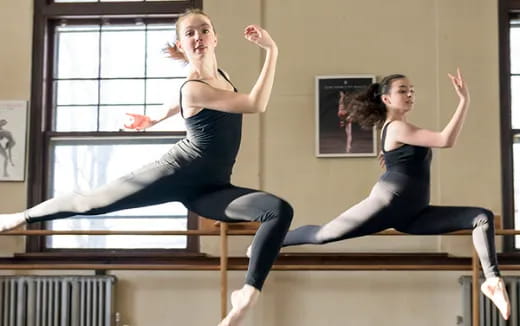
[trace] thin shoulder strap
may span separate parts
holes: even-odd
[[[179,90],[180,93],[179,98],[179,103],[181,116],[184,118],[183,112],[182,101],[182,89],[187,83],[192,81],[197,82],[198,82],[211,86],[210,84],[202,80],[194,79],[188,79],[190,80],[186,80],[181,86]],[[218,71],[222,76],[233,88],[235,92],[237,92],[237,88],[234,85],[226,75],[221,69],[218,69]]]
[[[219,67],[218,71],[222,76],[233,88],[235,92],[237,92],[237,88],[234,85],[222,70]]]
[[[184,81],[179,90],[179,103],[181,116],[184,118],[183,112],[182,99],[182,90],[185,85],[189,82],[199,82],[207,85],[210,86],[207,82],[200,80],[194,79],[190,79],[185,81]]]
[[[385,152],[385,144],[387,129],[388,125],[390,125],[393,121],[394,120],[390,120],[390,121],[386,123],[383,127],[382,132],[381,142],[382,144],[382,151]]]

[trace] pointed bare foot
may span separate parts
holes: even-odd
[[[482,293],[491,300],[500,312],[502,316],[505,320],[508,320],[510,315],[511,311],[510,303],[505,284],[502,278],[498,277],[493,277],[488,279],[482,284],[481,289]]]
[[[25,217],[24,213],[15,213],[13,214],[0,214],[0,232],[4,232],[10,230],[11,230],[26,223]]]
[[[251,258],[252,249],[252,245],[253,244],[249,245],[246,251],[246,256],[249,258]]]
[[[246,284],[243,288],[239,290],[233,291],[231,295],[231,299],[232,309],[228,314],[217,326],[241,326],[245,317],[247,313],[256,303],[260,294],[259,290],[251,286]]]

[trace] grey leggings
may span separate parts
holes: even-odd
[[[96,215],[118,210],[145,206],[172,201],[180,201],[190,210],[204,217],[227,222],[254,221],[262,222],[255,236],[253,249],[246,278],[246,283],[261,290],[268,273],[278,254],[282,242],[291,222],[293,214],[292,207],[285,201],[271,194],[252,189],[237,187],[227,183],[208,183],[209,176],[205,179],[203,171],[198,174],[189,168],[181,169],[165,161],[158,161],[91,191],[83,193],[73,193],[48,200],[26,211],[26,220],[31,223],[69,217],[76,215]],[[203,184],[194,180],[205,180]]]
[[[307,225],[288,232],[282,246],[288,246],[302,244],[322,244],[372,234],[390,228],[409,234],[440,234],[460,230],[473,230],[472,234],[473,242],[479,257],[486,278],[500,275],[497,262],[494,238],[494,217],[492,212],[484,208],[472,207],[434,206],[428,205],[428,190],[423,187],[422,191],[403,192],[396,188],[394,184],[384,181],[379,181],[373,188],[368,197],[323,226]]]

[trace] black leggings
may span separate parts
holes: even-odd
[[[69,217],[76,215],[96,215],[118,210],[152,205],[172,201],[180,201],[190,210],[204,217],[227,222],[254,221],[262,223],[256,234],[246,279],[246,283],[260,290],[277,256],[292,219],[293,213],[292,207],[285,201],[271,194],[252,189],[237,187],[227,183],[197,184],[192,180],[200,180],[200,175],[196,175],[188,169],[181,169],[164,161],[158,161],[91,191],[83,193],[78,192],[50,199],[25,211],[27,221],[31,223]]]
[[[484,208],[472,207],[435,206],[423,204],[428,201],[424,198],[412,198],[398,194],[392,184],[380,180],[373,188],[369,197],[349,209],[333,220],[323,226],[309,225],[300,227],[287,233],[283,246],[303,244],[320,244],[377,233],[389,228],[394,228],[399,231],[410,234],[440,234],[460,230],[473,230],[472,234],[473,242],[479,257],[486,278],[500,275],[497,262],[494,238],[494,217],[492,212]]]

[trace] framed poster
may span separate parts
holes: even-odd
[[[375,81],[375,76],[371,75],[344,75],[342,76],[316,76],[315,84],[316,90],[316,120],[316,156],[321,157],[349,157],[376,156],[377,152],[377,135],[375,127],[370,130],[363,129],[356,123],[349,121],[348,116],[344,106],[340,105],[344,96],[361,91],[366,88]]]
[[[26,145],[27,111],[27,101],[0,101],[0,181],[24,181],[25,169]]]

